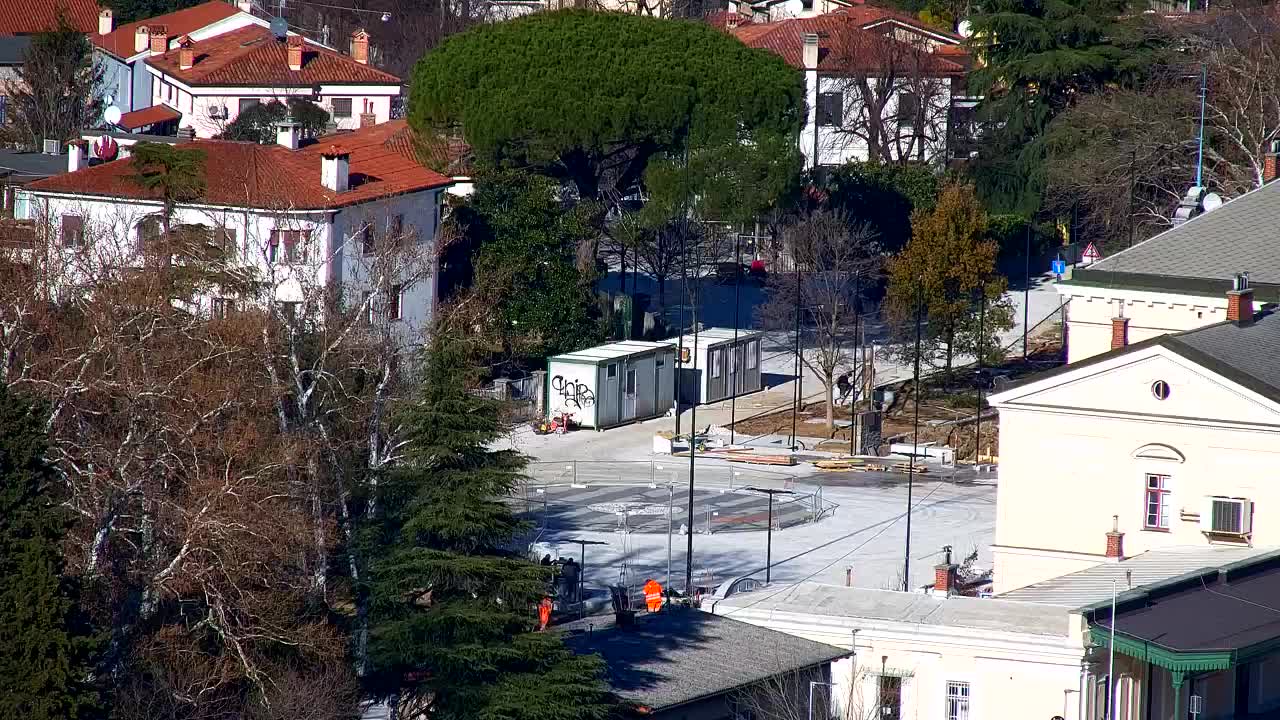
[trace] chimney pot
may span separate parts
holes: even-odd
[[[278,144],[291,150],[298,150],[300,139],[300,125],[291,116],[287,116],[285,119],[276,125],[276,138]]]
[[[1276,179],[1280,169],[1278,166],[1278,158],[1280,158],[1280,141],[1272,141],[1270,145],[1269,150],[1264,156],[1263,178],[1263,184],[1268,183]]]
[[[288,68],[292,71],[297,71],[301,70],[303,58],[304,39],[300,36],[292,35],[286,38]]]
[[[1124,554],[1123,543],[1124,534],[1118,530],[1118,516],[1113,516],[1113,526],[1112,530],[1106,533],[1106,558],[1110,560],[1123,560],[1125,556]]]
[[[75,140],[68,143],[68,172],[75,172],[81,168],[84,164],[85,154],[85,149],[81,140]]]
[[[351,53],[352,59],[361,64],[368,64],[369,60],[369,33],[363,29],[358,29],[351,35]]]
[[[189,36],[184,35],[178,40],[179,52],[179,61],[180,69],[185,70],[191,69],[194,64],[194,53],[193,44]]]
[[[99,15],[98,35],[107,35],[113,31],[113,12],[110,8],[106,8],[101,11]]]
[[[240,11],[243,12],[252,14],[252,9],[253,9],[251,0],[237,0],[237,6]]]
[[[1243,272],[1234,276],[1232,282],[1232,289],[1227,292],[1227,320],[1235,322],[1239,325],[1251,324],[1254,318],[1253,311],[1253,291],[1250,286],[1248,272]]]
[[[1112,318],[1111,341],[1111,349],[1114,350],[1126,347],[1128,343],[1128,329],[1129,319],[1121,315],[1116,317]]]
[[[150,27],[150,55],[155,56],[167,52],[168,46],[167,27],[160,25]]]
[[[139,26],[135,32],[134,52],[139,53],[148,49],[150,44],[149,35],[149,29],[145,26]]]
[[[846,566],[846,587],[852,587],[853,571],[853,566]]]

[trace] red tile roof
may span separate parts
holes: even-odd
[[[199,203],[223,206],[261,208],[270,210],[338,208],[378,198],[449,185],[451,179],[420,164],[415,134],[402,119],[352,132],[330,135],[295,152],[281,146],[217,140],[198,140],[178,146],[202,151],[205,156],[206,189]],[[134,179],[133,159],[122,159],[37,181],[26,186],[27,191],[158,200],[158,193],[141,188]],[[349,153],[350,190],[335,194],[321,185],[321,153],[334,151]]]
[[[967,70],[965,60],[951,51],[945,53],[921,51],[912,45],[898,41],[886,34],[862,28],[867,14],[859,11],[882,9],[858,6],[853,8],[811,17],[790,19],[776,22],[748,24],[729,31],[746,45],[775,53],[795,68],[803,68],[803,35],[814,32],[820,35],[818,69],[830,73],[871,73],[886,70],[895,65],[902,72],[919,60],[920,71],[932,76],[961,75]]]
[[[145,109],[124,113],[117,125],[128,130],[133,130],[154,124],[172,120],[177,120],[182,117],[181,113],[165,105],[154,105]]]
[[[275,88],[292,87],[311,87],[318,84],[400,85],[400,78],[355,61],[349,57],[310,43],[305,45],[302,68],[296,72],[289,69],[285,43],[275,39],[270,30],[257,26],[250,26],[193,43],[195,65],[187,70],[180,69],[178,49],[147,58],[148,64],[188,85],[199,86],[258,86]]]
[[[139,27],[158,24],[166,27],[170,39],[193,32],[219,21],[232,17],[239,12],[237,7],[222,0],[212,0],[203,4],[150,18],[122,25],[106,35],[92,34],[91,39],[96,46],[120,58],[128,58],[138,54],[134,49],[136,32]]]
[[[2,0],[0,4],[0,35],[15,35],[32,34],[54,29],[57,24],[57,16],[60,11],[64,13],[73,27],[85,33],[96,32],[99,9],[97,0]]]

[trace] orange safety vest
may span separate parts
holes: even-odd
[[[538,612],[540,624],[540,630],[545,630],[549,623],[553,604],[550,598],[545,598],[539,603]]]
[[[649,579],[643,587],[647,609],[651,612],[656,612],[661,608],[663,601],[662,595],[663,591],[662,586],[654,580]]]

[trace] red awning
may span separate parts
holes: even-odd
[[[177,120],[181,118],[181,113],[165,105],[156,105],[151,107],[123,114],[117,125],[127,130],[135,130],[147,126],[171,120]]]

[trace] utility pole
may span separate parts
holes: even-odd
[[[671,584],[672,546],[672,519],[674,492],[674,482],[668,482],[669,495],[669,499],[667,511],[668,528],[667,535],[667,563],[666,582],[665,586],[670,592]]]
[[[739,382],[742,368],[738,361],[739,354],[738,337],[740,318],[740,295],[742,275],[741,250],[741,233],[735,233],[735,276],[734,315],[734,333],[732,349],[730,356],[730,367],[733,371],[730,376],[731,386],[731,419],[730,428],[731,434],[730,445],[734,445],[736,418],[736,398],[739,391]],[[745,352],[741,353],[745,360]]]
[[[860,348],[860,275],[856,275],[855,280],[853,303],[855,325],[854,330],[854,365],[850,393],[850,424],[849,428],[850,440],[850,455],[856,454],[855,439],[858,435],[859,425],[857,418],[857,402],[861,380],[862,362],[859,354]]]
[[[906,511],[906,530],[904,554],[904,592],[910,591],[910,575],[911,516],[913,499],[913,485],[915,470],[915,463],[919,447],[920,364],[922,321],[922,284],[917,285],[917,295],[915,348],[913,384],[915,397],[913,441],[913,446],[909,461],[907,506]]]
[[[802,294],[800,267],[798,255],[794,242],[792,249],[793,261],[795,265],[796,290],[795,325],[795,340],[794,344],[795,360],[796,387],[793,400],[793,416],[791,436],[791,447],[792,451],[798,450],[797,435],[797,420],[802,402],[803,384],[803,366],[800,347]]]
[[[692,600],[693,594],[692,578],[693,562],[693,533],[695,474],[695,468],[697,448],[696,439],[696,415],[698,398],[691,405],[691,416],[688,433],[690,458],[689,472],[688,503],[689,533],[687,533],[686,596]],[[693,337],[693,346],[690,353],[693,367],[693,374],[696,378],[699,335],[699,327],[697,317],[698,303],[695,298],[692,311]],[[700,290],[700,254],[695,265],[695,272],[699,274],[695,279],[695,284]],[[710,533],[710,525],[707,532]]]
[[[771,580],[771,546],[772,524],[772,514],[774,498],[775,495],[783,494],[789,495],[794,493],[789,490],[766,488],[751,487],[744,488],[749,491],[768,495],[767,534],[766,561],[766,585],[770,584]]]
[[[979,462],[981,451],[980,439],[981,435],[981,423],[983,379],[982,374],[984,368],[985,334],[985,308],[986,304],[985,287],[980,287],[980,308],[978,350],[978,369],[977,400],[975,422],[976,431],[975,440],[975,467]]]

